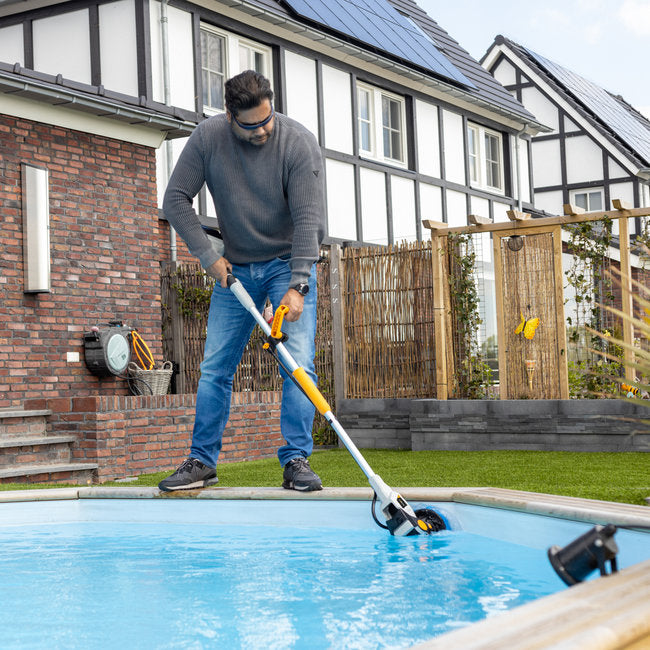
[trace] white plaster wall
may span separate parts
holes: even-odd
[[[467,214],[468,214],[466,198],[466,194],[451,190],[446,190],[446,213],[448,227],[467,226]]]
[[[195,111],[194,60],[192,25],[192,14],[168,5],[167,11],[168,19],[168,38],[170,49],[170,99],[171,105]],[[164,102],[164,92],[162,60],[162,42],[160,22],[161,2],[154,0],[150,4],[151,59],[153,90],[154,101]]]
[[[547,141],[533,141],[532,146],[533,172],[533,182],[535,187],[544,187],[548,186],[561,185],[562,181],[560,162],[560,148],[559,141],[549,140]]]
[[[580,129],[571,119],[566,116],[564,118],[564,129],[566,133],[569,133],[574,132],[580,130]]]
[[[311,131],[318,140],[318,117],[317,94],[316,67],[314,59],[302,56],[290,51],[285,51],[285,58],[287,114],[298,121]]]
[[[610,185],[610,199],[620,199],[634,205],[634,185],[629,181],[628,183],[616,183]],[[628,222],[628,226],[631,234],[635,234],[636,230],[635,226],[636,220],[631,218]],[[619,220],[614,220],[612,231],[614,235],[619,235]]]
[[[396,244],[404,240],[411,241],[417,240],[415,200],[415,182],[409,179],[397,176],[391,176],[391,200],[393,223],[393,239]]]
[[[133,0],[117,0],[119,1],[99,5],[100,56],[101,76],[101,82],[107,89],[138,97],[137,58],[135,19],[135,10]]]
[[[417,131],[417,150],[419,173],[437,178],[441,178],[440,167],[440,152],[438,118],[438,108],[434,105],[417,99],[415,103]]]
[[[630,171],[626,170],[616,162],[610,157],[608,157],[608,171],[610,180],[611,179],[624,177],[632,175]]]
[[[506,222],[510,220],[507,215],[507,211],[512,209],[511,205],[506,204],[494,201],[493,204],[493,215],[495,223],[500,222]]]
[[[516,84],[516,69],[509,61],[501,60],[497,67],[492,69],[491,72],[495,79],[505,86]]]
[[[0,61],[11,64],[18,63],[22,66],[24,62],[23,27],[22,24],[0,28]]]
[[[541,123],[551,128],[556,132],[559,130],[559,123],[558,110],[538,89],[534,88],[526,88],[522,89],[522,103],[537,119]]]
[[[33,21],[34,67],[37,71],[55,75],[60,74],[65,78],[87,84],[91,82],[89,16],[88,9],[70,12]]]
[[[354,170],[352,165],[327,158],[326,163],[327,197],[328,227],[328,233],[330,237],[352,240],[357,240],[355,197],[355,191]]]
[[[421,220],[428,219],[438,221],[443,221],[442,202],[442,191],[440,187],[424,183],[419,183],[420,199],[420,215]]]
[[[365,168],[360,168],[360,186],[362,228],[363,242],[386,245],[388,242],[386,187],[386,175],[382,172]]]
[[[481,216],[486,218],[490,218],[490,210],[489,201],[483,198],[474,196],[470,196],[470,206],[471,204],[470,213],[472,214]]]
[[[324,127],[325,147],[348,154],[353,154],[352,117],[352,104],[350,74],[326,65],[322,65]]]
[[[462,119],[461,115],[443,109],[443,133],[445,168],[445,176],[446,180],[464,185],[466,184],[465,171],[465,157]]]
[[[600,147],[588,136],[579,136],[568,138],[565,142],[567,173],[567,182],[570,184],[601,180],[604,178],[603,168],[602,151]]]
[[[519,183],[522,201],[527,202],[531,202],[531,191],[529,179],[529,163],[528,142],[519,137]],[[515,198],[519,198],[517,194],[517,168],[513,165],[512,173],[513,177],[512,182],[513,191]],[[517,151],[515,139],[514,137],[509,139],[512,144],[511,160],[516,160]]]
[[[534,204],[537,208],[546,212],[550,215],[563,215],[563,199],[561,191],[557,190],[558,191],[540,192],[536,192]]]

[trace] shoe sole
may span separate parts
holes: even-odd
[[[291,482],[284,481],[282,485],[283,489],[292,489],[298,491],[319,491],[323,489],[322,484],[301,486],[296,486],[295,483]]]
[[[191,489],[204,488],[214,484],[218,483],[218,479],[216,476],[215,478],[199,481],[193,483],[176,486],[162,486],[160,483],[158,487],[162,491],[168,491],[187,490]]]

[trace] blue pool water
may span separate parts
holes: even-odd
[[[433,505],[452,525],[452,530],[425,537],[394,538],[373,523],[367,502],[294,501],[110,500],[0,504],[0,572],[3,596],[0,611],[0,648],[35,648],[402,648],[566,588],[550,567],[545,550],[552,544],[565,545],[592,525],[486,508],[445,503]],[[619,567],[631,565],[650,556],[647,534],[618,531]]]

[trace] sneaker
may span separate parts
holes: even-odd
[[[158,488],[163,491],[169,491],[207,487],[218,482],[215,468],[209,467],[195,458],[187,458],[174,473],[159,483]]]
[[[313,491],[322,490],[321,478],[311,469],[308,459],[301,457],[296,457],[288,462],[284,467],[283,480],[282,487],[286,489],[294,489],[300,491]]]

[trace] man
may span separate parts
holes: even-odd
[[[320,149],[313,135],[299,123],[274,111],[269,80],[254,71],[246,71],[225,82],[226,114],[212,117],[199,124],[187,143],[170,178],[163,204],[164,214],[211,277],[216,280],[209,313],[206,343],[197,393],[196,414],[189,459],[158,485],[164,491],[203,487],[217,482],[216,463],[229,413],[233,377],[255,322],[226,286],[226,274],[232,271],[261,310],[268,296],[273,306],[288,305],[283,331],[289,336],[286,346],[298,364],[316,381],[314,366],[316,318],[316,285],[315,264],[325,229],[323,167]],[[320,479],[306,460],[314,448],[311,433],[315,408],[291,379],[284,381],[281,408],[281,430],[286,444],[278,449],[285,488],[306,491],[323,489]],[[221,246],[205,234],[191,203],[205,182],[213,198],[223,239]]]

